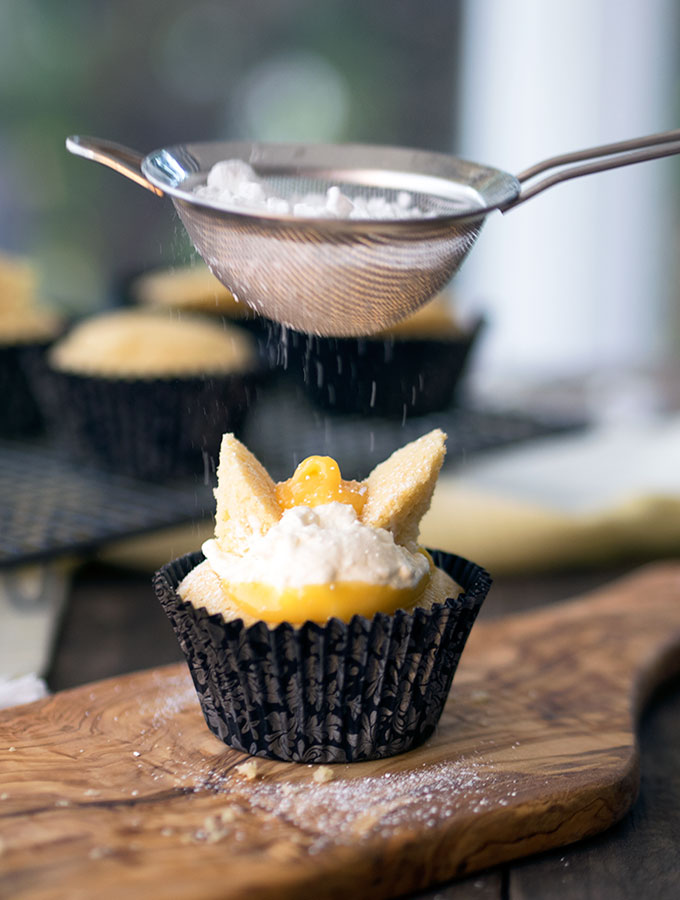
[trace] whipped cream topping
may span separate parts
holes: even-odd
[[[232,584],[259,583],[282,589],[339,582],[358,582],[400,588],[414,588],[429,571],[429,559],[421,552],[413,552],[395,543],[392,534],[384,529],[373,528],[360,522],[353,508],[348,504],[334,502],[314,507],[300,506],[285,510],[281,518],[264,536],[256,538],[245,555],[239,556],[223,552],[213,538],[205,542],[201,548],[211,567],[221,580]]]

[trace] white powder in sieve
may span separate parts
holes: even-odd
[[[348,196],[342,192],[338,186],[330,186],[325,193],[311,193],[284,198],[275,193],[255,172],[249,164],[239,159],[223,160],[214,165],[208,174],[206,184],[197,186],[193,191],[196,195],[229,208],[241,209],[245,211],[314,218],[393,220],[400,219],[426,218],[431,215],[414,205],[412,196],[407,191],[399,191],[394,201],[388,200],[386,196],[377,194]]]

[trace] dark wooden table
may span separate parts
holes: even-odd
[[[634,807],[621,823],[598,837],[540,856],[521,860],[418,895],[419,900],[489,900],[528,900],[535,897],[544,900],[599,900],[603,898],[653,898],[657,900],[676,900],[680,895],[680,681],[665,686],[649,706],[640,726],[642,761],[641,793]],[[55,649],[48,680],[53,691],[124,673],[177,661],[182,658],[175,636],[152,591],[149,575],[91,563],[76,572],[72,592]],[[572,597],[595,588],[631,570],[633,564],[614,568],[537,577],[497,578],[481,615],[490,618]]]

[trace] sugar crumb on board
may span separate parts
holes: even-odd
[[[113,854],[113,848],[106,846],[96,846],[90,850],[88,854],[88,858],[92,860],[100,860],[104,858]]]
[[[268,813],[296,828],[309,829],[310,822],[314,823],[315,836],[307,847],[307,852],[315,853],[332,844],[345,844],[371,832],[388,836],[400,828],[431,828],[439,826],[459,809],[470,808],[472,812],[481,812],[487,802],[485,795],[487,783],[475,761],[462,759],[455,762],[442,762],[430,764],[405,772],[395,772],[351,778],[335,778],[329,783],[315,783],[313,774],[308,780],[291,783],[259,780],[249,790],[246,800],[250,809]],[[331,766],[317,766],[314,771],[329,768],[333,774]]]
[[[236,815],[233,808],[227,806],[226,808],[211,816],[204,820],[203,827],[195,836],[198,839],[202,838],[206,843],[214,843],[219,841],[231,834],[231,824],[236,820]]]
[[[236,772],[242,777],[248,781],[254,780],[258,774],[258,764],[256,760],[252,759],[236,766],[234,770]]]
[[[333,780],[335,776],[333,769],[329,766],[323,766],[323,765],[316,768],[312,776],[312,780],[317,783],[321,784],[329,782]]]

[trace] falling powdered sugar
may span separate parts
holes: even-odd
[[[366,220],[390,220],[427,218],[430,214],[415,206],[411,194],[406,191],[393,192],[396,198],[390,201],[385,195],[373,194],[347,196],[337,185],[332,185],[323,193],[314,192],[283,197],[268,186],[264,179],[260,178],[249,164],[239,159],[230,159],[216,163],[208,174],[206,184],[197,186],[194,190],[196,196],[228,208],[250,212],[297,217]]]

